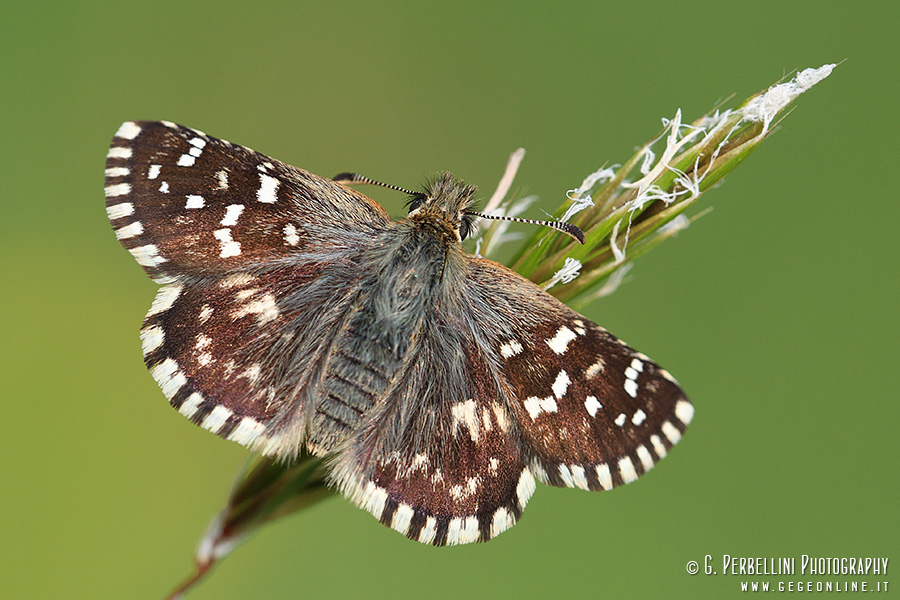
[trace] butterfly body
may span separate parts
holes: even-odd
[[[631,481],[651,468],[680,438],[694,411],[673,378],[650,360],[500,264],[467,254],[462,247],[475,188],[445,174],[414,198],[407,218],[395,222],[372,200],[347,187],[191,129],[164,122],[128,122],[119,129],[107,157],[107,212],[121,242],[162,287],[140,333],[147,366],[174,407],[200,426],[266,454],[289,460],[304,449],[329,459],[331,480],[343,494],[391,527],[417,541],[440,545],[489,540],[515,523],[534,490],[534,481],[600,491]]]

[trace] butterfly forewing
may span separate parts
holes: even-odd
[[[170,123],[140,121],[123,123],[114,138],[106,159],[106,182],[107,212],[119,240],[154,279],[165,283],[181,276],[207,276],[255,268],[268,268],[280,261],[292,261],[301,253],[320,254],[328,249],[362,245],[372,232],[382,230],[390,220],[382,208],[368,198],[338,184],[237,145],[205,135],[199,131]]]

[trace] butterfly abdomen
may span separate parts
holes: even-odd
[[[372,299],[369,298],[348,317],[344,329],[330,342],[331,350],[326,369],[317,390],[315,409],[307,445],[316,453],[327,453],[356,429],[366,416],[383,398],[397,372],[401,369],[406,348],[394,348],[389,336],[380,335],[374,325],[377,316]]]

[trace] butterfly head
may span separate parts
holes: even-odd
[[[458,242],[466,238],[472,231],[473,216],[466,213],[473,203],[477,187],[454,178],[451,173],[444,173],[433,181],[427,184],[423,192],[412,195],[408,203],[408,218],[415,225],[450,237]]]

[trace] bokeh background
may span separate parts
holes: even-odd
[[[489,544],[436,550],[408,541],[338,496],[266,529],[230,556],[191,598],[405,597],[721,597],[738,593],[741,576],[688,576],[686,561],[734,556],[887,556],[898,561],[898,499],[898,196],[895,178],[898,78],[897,8],[894,2],[762,2],[734,6],[688,0],[676,3],[362,2],[299,3],[157,2],[88,2],[8,4],[0,24],[3,120],[0,237],[0,351],[3,469],[0,593],[5,598],[160,598],[189,571],[195,545],[247,455],[244,449],[197,428],[170,409],[142,363],[137,331],[156,289],[113,236],[103,208],[103,166],[109,140],[123,119],[167,119],[190,125],[324,175],[352,169],[399,185],[416,186],[425,176],[447,168],[491,192],[511,151],[523,145],[528,152],[514,189],[543,198],[530,216],[541,218],[593,169],[625,159],[680,107],[690,122],[733,92],[741,100],[795,70],[847,59],[830,77],[801,98],[779,131],[700,203],[715,210],[639,262],[622,289],[584,312],[675,372],[698,409],[689,433],[669,458],[635,484],[598,494],[539,486],[520,524]],[[366,190],[400,216],[402,197],[386,191]]]

